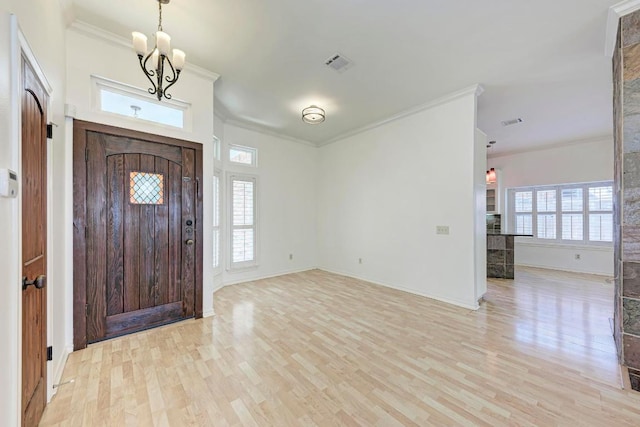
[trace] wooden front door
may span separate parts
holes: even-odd
[[[201,316],[201,275],[201,249],[199,184],[201,172],[201,151],[199,145],[100,125],[93,125],[81,122],[75,124],[74,151],[81,150],[84,166],[73,170],[84,207],[83,218],[76,217],[76,224],[84,223],[84,247],[77,247],[74,257],[84,257],[83,285],[85,326],[84,345],[90,343],[195,316]]]
[[[47,238],[47,139],[46,128],[48,95],[29,63],[22,57],[22,195],[22,299],[22,426],[34,426],[38,425],[46,404],[47,375],[46,356],[47,339],[46,326],[47,319],[46,315],[47,299],[46,280],[47,258],[46,254]]]

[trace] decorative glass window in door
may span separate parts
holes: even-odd
[[[164,204],[164,176],[160,174],[132,171],[134,172],[130,172],[130,189],[129,191],[131,204],[145,204],[160,205]]]

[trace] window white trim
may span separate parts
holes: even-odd
[[[250,167],[257,167],[257,162],[258,152],[257,148],[245,146],[234,144],[229,144],[227,154],[228,154],[227,158],[229,162],[235,165],[238,165]],[[232,150],[243,152],[249,154],[251,157],[251,161],[247,162],[237,161],[232,159]]]
[[[613,187],[613,181],[597,182],[568,184],[511,188],[507,190],[508,198],[508,203],[506,219],[507,230],[512,233],[520,232],[523,230],[517,230],[516,221],[516,215],[531,215],[531,221],[533,238],[526,238],[530,244],[573,246],[601,246],[608,247],[612,245],[611,241],[589,240],[589,216],[596,214],[613,214],[613,210],[589,210],[589,189],[597,187]],[[580,215],[582,222],[582,239],[563,239],[563,215],[571,214]],[[578,189],[582,190],[582,209],[574,211],[568,210],[563,211],[562,200],[562,190]],[[545,215],[555,215],[555,238],[540,238],[538,234],[538,219]],[[538,201],[538,192],[555,190],[556,211],[538,211],[537,207]],[[516,194],[524,192],[532,192],[532,198],[531,212],[516,212]],[[547,233],[548,236],[554,233]]]
[[[227,203],[229,207],[227,211],[229,216],[228,221],[228,247],[229,253],[227,266],[229,270],[234,271],[250,268],[255,268],[258,264],[258,245],[259,241],[258,232],[258,177],[254,175],[231,173],[227,173],[227,188],[228,192]],[[234,182],[246,182],[252,184],[252,224],[234,224]],[[234,231],[247,231],[251,232],[252,244],[252,250],[251,259],[240,261],[235,261],[234,246],[236,242],[234,235]]]
[[[213,138],[213,156],[215,160],[220,161],[221,161],[221,139],[214,135]]]
[[[192,111],[190,103],[180,100],[174,98],[160,102],[145,90],[140,88],[95,75],[91,75],[91,80],[93,100],[92,109],[103,114],[135,122],[142,122],[174,130],[179,129],[185,131],[192,131]],[[176,110],[182,112],[182,126],[175,126],[158,121],[139,118],[135,118],[129,115],[122,114],[106,111],[102,109],[102,90],[116,94],[125,96],[149,103],[155,104],[165,108]]]

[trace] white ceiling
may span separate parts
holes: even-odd
[[[496,153],[612,135],[611,60],[604,55],[607,9],[619,0],[394,0],[173,0],[163,8],[163,27],[172,37],[172,45],[187,51],[187,61],[221,74],[215,89],[217,101],[230,119],[320,145],[345,134],[476,83],[484,84],[485,92],[479,99],[479,127],[498,143],[489,151]],[[152,35],[157,25],[157,0],[73,0],[69,16],[128,38],[133,30]],[[328,119],[321,125],[303,124],[299,111],[312,103],[326,109]],[[324,61],[338,51],[355,62],[352,68],[340,74],[324,66]],[[525,122],[505,129],[499,122],[520,116]]]

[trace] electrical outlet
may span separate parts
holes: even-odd
[[[359,258],[358,262],[360,263],[358,264],[362,264],[362,258]]]
[[[293,260],[293,254],[289,254],[289,260]]]
[[[449,226],[436,226],[436,234],[444,235],[448,235],[449,233]]]
[[[575,260],[579,260],[581,259],[581,255],[579,254],[575,254]]]

